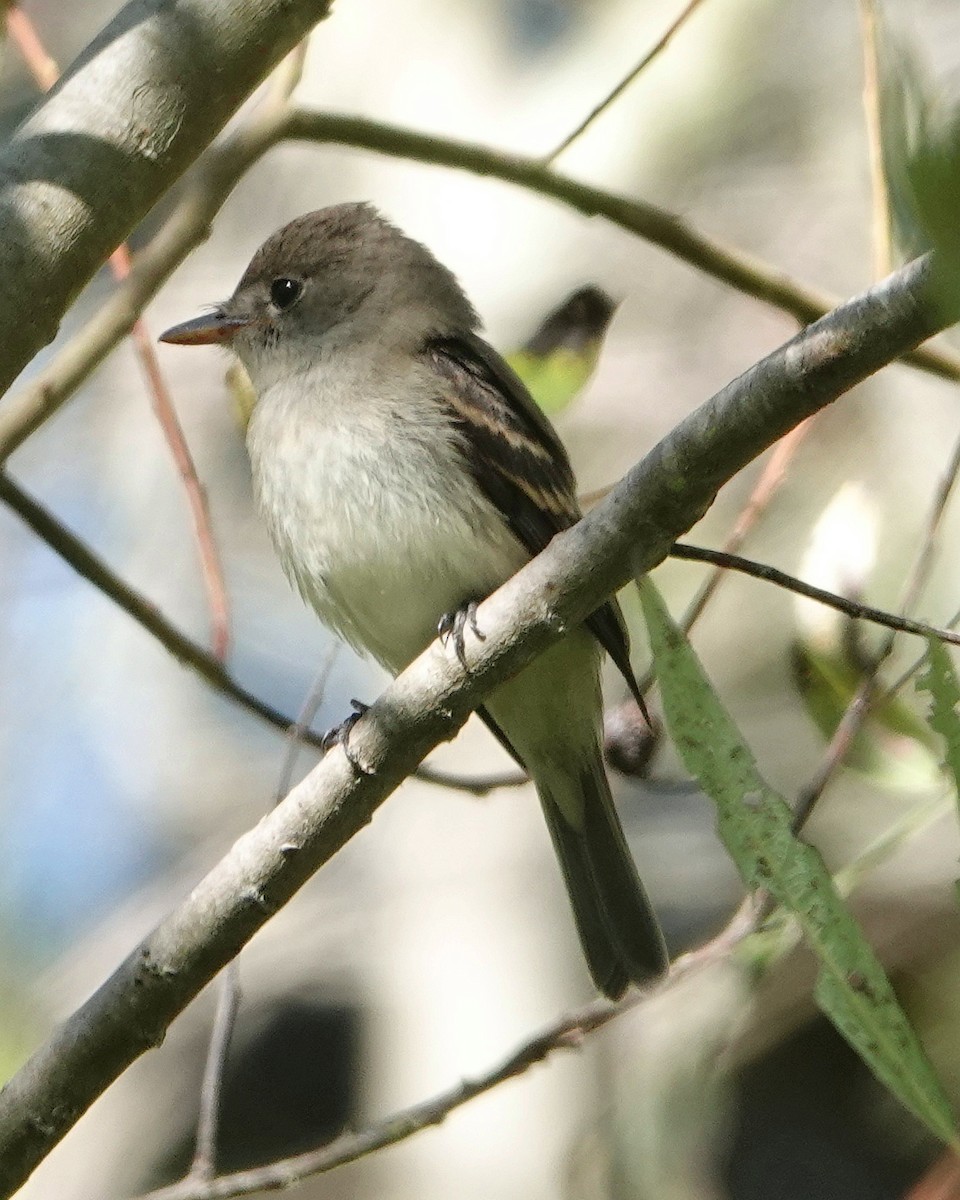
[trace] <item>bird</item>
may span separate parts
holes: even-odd
[[[581,517],[571,462],[556,431],[514,371],[482,336],[480,319],[454,275],[426,246],[408,236],[366,202],[349,202],[307,213],[279,229],[257,250],[229,300],[161,335],[167,344],[224,346],[240,358],[257,399],[245,434],[257,503],[286,574],[326,626],[397,675],[440,634],[453,637],[461,658],[467,625],[478,635],[476,605]],[[631,854],[612,797],[602,757],[601,659],[606,650],[642,708],[643,701],[630,664],[627,630],[617,602],[611,599],[485,699],[478,715],[534,782],[563,877],[587,967],[597,989],[611,1000],[662,975],[669,965],[663,936]]]

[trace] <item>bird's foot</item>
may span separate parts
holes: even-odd
[[[485,636],[480,630],[477,623],[477,601],[471,600],[455,611],[443,615],[438,624],[438,634],[444,646],[452,639],[457,657],[463,667],[467,669],[465,651],[464,632],[468,624],[479,641],[486,641]]]
[[[362,764],[351,748],[349,740],[350,733],[357,722],[368,710],[370,706],[353,698],[350,702],[354,711],[347,716],[341,723],[328,730],[321,739],[321,746],[325,753],[336,746],[341,746],[351,766],[360,774],[371,774],[370,770]]]

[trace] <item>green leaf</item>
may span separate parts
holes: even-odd
[[[225,374],[225,381],[233,412],[234,417],[241,431],[245,431],[248,425],[257,401],[256,392],[245,368],[238,362],[230,365]]]
[[[877,30],[881,156],[890,202],[893,233],[905,258],[912,258],[927,249],[936,248],[941,258],[941,286],[952,293],[960,286],[960,230],[956,218],[956,199],[960,192],[960,108],[907,38],[894,32],[878,12]]]
[[[765,782],[746,743],[710,684],[693,650],[671,619],[652,582],[646,577],[639,585],[668,726],[682,760],[717,806],[719,832],[749,889],[765,888],[797,919],[820,964],[815,996],[820,1007],[883,1083],[942,1140],[956,1146],[955,1124],[949,1105],[916,1034],[899,1005],[882,966],[838,894],[819,853],[792,835],[790,807]]]
[[[874,784],[897,791],[926,792],[940,781],[940,767],[929,726],[895,695],[874,703],[843,758],[843,766],[867,775]],[[806,708],[826,740],[831,738],[864,679],[865,662],[856,652],[856,642],[852,634],[838,638],[838,646],[823,650],[799,641],[792,647],[791,660],[794,680]]]
[[[593,374],[605,334],[616,307],[612,299],[598,287],[586,286],[574,292],[548,315],[528,342],[520,349],[506,356],[508,362],[524,382],[539,406],[551,416],[565,409],[582,390]],[[247,372],[238,362],[228,368],[225,381],[236,421],[242,432],[248,426],[257,398]]]
[[[882,164],[890,204],[891,232],[904,257],[912,258],[929,248],[930,240],[916,195],[911,165],[925,138],[930,88],[929,78],[916,50],[909,42],[895,34],[881,13],[876,12],[876,24],[879,96],[880,144]]]
[[[942,793],[912,805],[849,862],[834,875],[834,884],[841,895],[849,895],[865,879],[893,855],[899,852],[908,841],[924,832],[937,821],[943,818],[954,803],[952,796]]]
[[[559,307],[549,314],[533,336],[522,348],[506,356],[509,363],[527,386],[539,406],[551,416],[561,412],[578,395],[593,374],[604,336],[615,311],[615,303],[599,288],[589,286],[576,290]]]
[[[917,688],[931,694],[929,722],[932,729],[943,737],[946,745],[945,765],[952,778],[957,797],[960,802],[960,711],[960,688],[948,650],[939,640],[930,636],[928,640],[927,669],[917,680]]]
[[[798,595],[792,601],[798,634],[790,655],[794,681],[807,710],[825,738],[831,739],[852,700],[864,684],[871,689],[871,705],[843,759],[844,766],[866,774],[874,784],[898,791],[926,791],[941,784],[939,747],[927,724],[899,695],[878,696],[875,680],[876,651],[867,640],[864,623]],[[838,489],[815,522],[802,556],[801,576],[822,588],[855,600],[868,592],[879,537],[878,516],[872,496],[864,486],[847,481]]]

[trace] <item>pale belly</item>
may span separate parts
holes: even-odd
[[[471,600],[485,597],[525,562],[529,557],[456,460],[454,447],[439,436],[413,441],[398,454],[389,430],[372,423],[298,427],[296,422],[277,422],[258,409],[251,424],[248,441],[259,503],[285,570],[324,622],[354,646],[367,651],[392,671],[399,671],[435,638],[440,618]]]
[[[461,514],[447,512],[435,521],[427,508],[400,503],[394,510],[395,525],[381,519],[373,537],[368,529],[344,546],[344,536],[326,542],[320,553],[304,555],[292,550],[285,557],[297,586],[322,619],[355,647],[367,651],[393,672],[402,669],[436,637],[440,619],[473,599],[483,599],[524,562],[524,556],[515,552],[513,562],[504,559],[506,547],[480,535],[476,526]],[[344,524],[357,528],[348,518]]]

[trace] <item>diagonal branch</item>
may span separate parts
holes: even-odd
[[[85,543],[0,469],[0,499],[57,555],[135,621],[185,667],[192,670],[214,690],[274,729],[289,734],[296,723],[239,684],[219,659],[176,627],[159,608],[119,576]],[[526,781],[526,776],[516,770],[480,776],[454,774],[422,764],[416,772],[418,778],[438,786],[452,787],[481,797],[498,788],[517,786]],[[298,726],[295,740],[318,749],[323,749],[323,735]]]
[[[138,315],[189,252],[203,241],[215,216],[247,168],[282,140],[304,140],[348,146],[499,179],[555,199],[589,215],[598,214],[738,290],[775,307],[806,325],[837,305],[836,297],[795,281],[771,265],[705,235],[668,210],[573,180],[532,159],[465,142],[437,137],[359,117],[286,109],[282,103],[270,103],[244,126],[204,154],[186,181],[185,192],[159,233],[136,257],[131,275],[38,374],[0,409],[0,464],[64,403],[132,327]],[[960,356],[950,350],[928,346],[905,355],[908,364],[943,378],[960,381]]]
[[[187,175],[173,210],[149,244],[135,255],[130,272],[92,316],[21,389],[7,399],[0,411],[0,462],[4,461],[59,408],[133,328],[140,314],[183,259],[207,237],[212,221],[241,177],[276,141],[281,132],[286,101],[271,94],[262,101],[250,118],[204,152]]]
[[[803,325],[816,320],[839,304],[837,297],[802,283],[758,258],[704,234],[678,215],[648,202],[616,194],[572,178],[544,165],[540,160],[450,138],[435,136],[348,115],[295,110],[288,117],[283,138],[357,147],[385,155],[444,166],[508,182],[559,201],[588,216],[599,215],[730,286],[792,316]],[[952,380],[960,380],[960,355],[948,350],[926,347],[905,354],[905,361],[932,374]]]
[[[894,358],[911,349],[943,326],[932,259],[927,255],[796,336],[709,400],[658,444],[594,510],[478,607],[484,640],[468,638],[464,665],[436,641],[397,678],[358,722],[351,733],[351,762],[341,747],[331,751],[276,809],[249,831],[75,1014],[63,1023],[0,1092],[0,1197],[8,1197],[127,1065],[161,1040],[170,1022],[313,873],[370,820],[377,808],[438,742],[451,736],[485,695],[573,627],[634,575],[648,571],[665,556],[671,544],[703,515],[720,486],[788,430]]]
[[[140,1196],[137,1200],[228,1200],[261,1192],[286,1189],[306,1178],[328,1172],[399,1143],[445,1121],[455,1110],[522,1074],[565,1049],[579,1049],[585,1038],[618,1018],[641,1009],[645,1002],[728,957],[754,931],[747,908],[743,905],[710,942],[673,960],[668,974],[659,983],[641,991],[634,990],[616,1004],[598,1000],[560,1018],[525,1041],[497,1065],[470,1079],[465,1079],[441,1093],[358,1130],[349,1132],[307,1152],[249,1169],[202,1180],[188,1177]],[[887,845],[875,849],[878,859]]]
[[[675,35],[700,4],[702,0],[688,0],[688,2],[655,43],[634,66],[550,153],[543,158],[544,165],[550,165],[576,141],[623,93],[639,76],[667,47]]]
[[[810,584],[771,565],[746,558],[725,550],[716,550],[679,542],[670,549],[670,558],[711,564],[719,571],[732,570],[772,584],[832,608],[855,620],[865,620],[896,632],[904,632],[923,637],[932,637],[950,645],[960,645],[960,633],[945,627],[938,627],[904,616],[892,613]]]
[[[560,1018],[536,1036],[525,1042],[495,1067],[472,1079],[466,1079],[430,1099],[403,1110],[383,1121],[356,1132],[346,1133],[329,1144],[293,1157],[235,1173],[204,1179],[186,1177],[180,1181],[141,1196],[138,1200],[220,1200],[287,1188],[307,1177],[331,1171],[405,1140],[426,1129],[440,1124],[458,1108],[529,1070],[560,1050],[578,1047],[584,1037],[635,1007],[642,995],[634,994],[616,1006],[603,1002],[596,1002],[569,1016]]]
[[[34,355],[54,337],[63,314],[85,283],[216,134],[269,71],[328,11],[329,0],[184,0],[132,0],[104,29],[0,151],[0,393]],[[30,280],[30,320],[23,320],[23,280]]]
[[[183,485],[192,517],[204,584],[211,614],[212,643],[217,657],[225,659],[229,643],[229,611],[226,589],[204,489],[199,480],[170,392],[160,368],[154,342],[141,315],[135,323],[132,330],[135,349],[151,396],[152,405]],[[56,63],[46,52],[42,42],[29,19],[13,0],[9,0],[7,11],[7,30],[41,89],[47,93],[60,79],[60,71]],[[115,280],[122,280],[129,275],[131,260],[127,244],[123,243],[111,255],[109,265]]]
[[[186,667],[193,670],[213,688],[278,730],[286,732],[292,723],[288,718],[249,692],[236,682],[219,659],[176,627],[155,605],[117,575],[90,548],[14,482],[8,474],[0,470],[0,500],[21,518],[33,532],[78,573],[129,615]],[[306,730],[301,737],[304,742],[320,747],[320,737]]]

